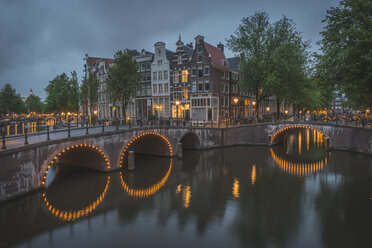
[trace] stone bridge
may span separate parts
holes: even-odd
[[[16,148],[0,151],[0,202],[28,192],[46,187],[46,179],[49,169],[53,163],[60,162],[82,166],[105,172],[116,170],[126,166],[127,156],[129,151],[167,156],[182,155],[182,148],[189,149],[207,149],[220,147],[244,145],[274,145],[280,141],[287,130],[295,128],[308,128],[318,130],[328,139],[329,147],[334,149],[354,151],[372,156],[372,130],[369,129],[304,122],[302,123],[287,122],[283,123],[266,123],[220,128],[175,127],[135,128],[81,136],[37,143]]]

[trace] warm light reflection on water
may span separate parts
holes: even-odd
[[[239,198],[240,192],[239,194],[240,188],[239,179],[235,178],[234,179],[232,190],[232,194],[234,198]]]
[[[191,192],[191,187],[189,186],[185,186],[184,188],[183,186],[182,196],[184,204],[182,205],[186,208],[189,208],[190,207],[191,195],[192,195]]]
[[[251,184],[254,185],[256,181],[256,175],[257,177],[256,172],[256,165],[254,165],[252,166],[251,179]]]

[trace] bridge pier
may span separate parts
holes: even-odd
[[[183,147],[182,149],[182,143],[178,143],[177,148],[177,156],[178,158],[182,158],[183,154],[182,155],[183,149],[182,151]]]
[[[330,142],[330,141],[329,137],[325,137],[324,140],[325,138],[325,146],[326,150],[327,150],[331,149]]]
[[[128,154],[128,170],[131,171],[135,170],[135,155],[134,151],[129,151]]]

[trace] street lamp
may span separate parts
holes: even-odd
[[[268,105],[266,108],[267,113],[268,112],[270,111],[270,107]]]
[[[288,110],[286,110],[284,111],[286,115],[288,114]]]
[[[176,107],[177,113],[176,112],[177,118],[177,127],[178,125],[178,106],[180,105],[180,101],[179,100],[175,100],[177,101],[174,103],[176,103]]]
[[[233,100],[236,106],[235,107],[235,118],[237,118],[237,106],[239,99],[236,97],[234,97]]]

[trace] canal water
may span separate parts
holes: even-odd
[[[272,148],[252,146],[246,147],[234,147],[201,151],[185,151],[183,160],[151,156],[136,156],[136,172],[120,171],[106,174],[66,165],[57,165],[48,175],[46,190],[32,193],[17,199],[0,204],[0,247],[280,247],[370,247],[372,234],[372,158],[355,153],[325,150],[322,134],[312,130],[292,130],[285,135],[281,144]]]

